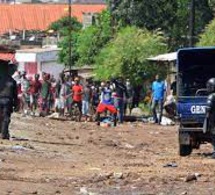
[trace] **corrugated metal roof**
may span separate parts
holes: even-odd
[[[153,57],[147,58],[147,60],[154,61],[175,61],[177,58],[177,52],[170,52],[172,53],[163,54]]]
[[[59,48],[31,48],[33,49],[28,49],[16,50],[16,53],[40,53],[54,51],[58,51],[61,49]]]
[[[106,4],[105,0],[73,0],[74,4]]]
[[[0,34],[7,32],[11,30],[13,31],[18,30],[46,30],[51,23],[55,21],[68,14],[68,5],[44,4],[26,4],[14,5],[10,5],[0,4]],[[99,13],[107,7],[103,4],[100,5],[96,4],[92,5],[88,4],[73,4],[72,7],[72,16],[76,17],[81,23],[83,20],[83,13]]]

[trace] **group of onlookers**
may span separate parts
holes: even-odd
[[[18,72],[14,78],[17,82],[18,94],[20,105],[20,110],[24,116],[29,115],[35,115],[37,110],[40,116],[46,116],[54,112],[59,114],[59,116],[70,116],[73,114],[74,106],[78,107],[80,121],[83,115],[87,121],[92,116],[100,117],[101,113],[109,111],[113,116],[117,117],[119,122],[123,123],[125,113],[131,114],[132,109],[139,106],[140,95],[136,92],[134,87],[130,83],[129,79],[125,80],[122,78],[112,79],[105,82],[99,82],[87,81],[80,83],[79,77],[72,78],[71,76],[63,73],[60,74],[58,79],[56,79],[48,73],[43,73],[41,78],[39,74],[35,74],[33,78],[27,76],[25,71],[22,72]],[[151,89],[151,93],[148,94],[149,101],[151,105],[151,109],[155,123],[161,123],[163,110],[166,97],[166,83],[160,79],[157,74],[155,80],[152,84]],[[159,115],[155,112],[159,109]]]
[[[80,121],[83,115],[87,121],[89,117],[108,110],[113,113],[113,109],[109,109],[110,107],[114,108],[114,113],[118,113],[118,119],[121,124],[124,119],[124,115],[128,109],[131,114],[131,109],[138,106],[139,100],[136,93],[129,80],[124,82],[122,78],[113,79],[105,82],[99,82],[87,81],[80,83],[79,77],[72,78],[71,76],[63,73],[60,74],[58,79],[56,79],[48,73],[43,73],[41,76],[35,73],[34,78],[28,77],[25,71],[16,73],[14,77],[17,83],[20,111],[23,116],[30,115],[34,116],[37,112],[41,116],[45,116],[54,112],[57,113],[61,116],[70,116],[75,105],[77,106],[80,114]]]

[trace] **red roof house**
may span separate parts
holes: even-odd
[[[29,30],[46,30],[51,23],[55,21],[68,14],[68,5],[64,4],[27,4],[10,5],[6,4],[0,4],[0,34],[2,34],[10,31]],[[83,20],[83,13],[99,13],[106,8],[105,4],[98,5],[98,4],[91,5],[89,4],[73,4],[72,7],[72,16],[76,17],[81,23]]]

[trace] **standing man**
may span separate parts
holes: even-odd
[[[43,81],[41,89],[41,99],[42,99],[40,111],[40,116],[44,116],[48,115],[49,111],[50,106],[49,108],[50,93],[51,83],[49,82],[50,76],[49,74],[44,74],[43,77]]]
[[[82,108],[82,114],[84,115],[85,119],[85,121],[87,121],[90,114],[89,112],[90,110],[90,105],[92,98],[92,91],[89,83],[87,82],[83,89],[83,93]]]
[[[77,104],[78,105],[79,113],[79,121],[81,121],[82,113],[82,100],[83,88],[80,84],[80,81],[78,77],[77,76],[74,80],[75,83],[73,87],[72,88],[72,105],[71,107],[73,107],[73,105]]]
[[[57,84],[57,88],[56,92],[57,98],[56,110],[59,112],[60,116],[64,116],[65,109],[66,103],[66,98],[65,100],[66,92],[66,84],[65,77],[64,73],[62,73],[58,76],[60,76],[59,80]]]
[[[29,109],[30,97],[29,95],[30,83],[26,76],[26,71],[23,71],[21,74],[22,78],[21,79],[21,88],[22,96],[21,100],[22,102],[22,112],[23,116],[26,116],[28,113]]]
[[[34,116],[35,114],[35,110],[37,109],[38,105],[38,100],[42,85],[40,81],[39,80],[40,75],[39,74],[35,74],[35,76],[34,81],[31,81],[30,84],[30,91],[29,89],[30,95],[30,103],[31,115]]]
[[[123,81],[121,77],[119,78],[117,79],[119,80],[112,80],[112,81],[115,85],[115,107],[118,109],[119,113],[119,122],[122,123],[123,123],[124,119],[124,108],[125,104],[124,103],[126,102],[124,102],[128,97],[128,95],[126,87],[123,83]]]
[[[203,132],[205,133],[209,132],[211,134],[211,138],[213,149],[212,155],[211,158],[214,159],[215,159],[215,78],[210,78],[207,82],[206,86],[209,94],[207,98],[206,114],[204,123],[203,128]]]
[[[59,79],[57,80],[55,88],[56,88],[55,99],[55,112],[60,113],[61,111],[61,105],[60,94],[62,91],[61,89],[64,82],[65,77],[64,73],[60,73],[59,75]]]
[[[161,80],[158,74],[157,74],[155,78],[155,80],[152,84],[152,104],[151,108],[153,113],[153,118],[154,122],[160,124],[162,119],[163,105],[164,102],[166,89],[164,81]],[[156,110],[159,105],[159,110],[160,116],[159,114],[159,119],[158,119]]]
[[[134,93],[133,88],[129,79],[127,79],[126,82],[126,87],[128,95],[128,98],[126,102],[125,103],[124,114],[126,114],[127,110],[128,108],[129,110],[129,115],[130,115],[133,108],[132,105],[132,101]]]
[[[8,129],[10,122],[11,113],[13,112],[13,109],[17,110],[18,104],[17,89],[16,82],[12,77],[13,72],[12,69],[13,69],[12,64],[9,64],[5,62],[4,61],[1,65],[0,76],[0,128],[1,138],[4,139],[9,139],[10,137],[9,131]],[[1,60],[0,62],[1,64]]]

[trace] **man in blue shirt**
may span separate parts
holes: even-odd
[[[154,122],[160,124],[162,119],[163,105],[165,97],[166,87],[164,81],[162,81],[159,77],[159,75],[156,75],[155,80],[152,84],[152,103],[151,110],[152,108]],[[159,120],[157,116],[156,110],[159,105]]]

